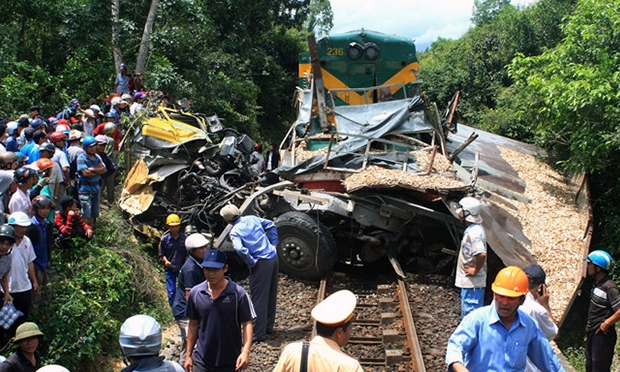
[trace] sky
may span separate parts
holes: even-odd
[[[456,39],[463,35],[470,27],[474,0],[331,0],[331,5],[334,16],[331,34],[338,34],[363,28],[369,30],[410,38],[414,40],[418,50],[424,50],[439,37],[451,39]],[[512,0],[511,3],[516,6],[527,6],[537,0]]]

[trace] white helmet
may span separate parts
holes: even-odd
[[[186,248],[188,252],[193,249],[209,246],[210,243],[208,239],[203,235],[199,233],[193,233],[186,238],[185,243]]]
[[[104,130],[107,134],[108,131],[112,131],[116,129],[116,124],[111,122],[109,122],[104,125]]]
[[[70,372],[68,369],[62,366],[54,364],[49,365],[45,366],[44,366],[38,369],[36,372]]]
[[[241,214],[239,209],[235,206],[235,205],[229,204],[225,206],[220,210],[220,216],[224,218],[225,220],[230,221],[235,221],[240,215]]]
[[[482,219],[480,213],[482,206],[481,202],[477,199],[472,197],[464,197],[459,201],[460,207],[457,211],[458,214],[464,217],[465,220],[472,223],[481,223]]]
[[[122,101],[120,97],[114,97],[111,101],[111,106],[115,106],[121,103]]]
[[[23,212],[19,211],[13,213],[9,216],[8,223],[8,224],[12,225],[25,226],[23,227],[29,226],[31,225],[31,221],[27,214]]]
[[[143,356],[151,355],[155,356],[159,354],[162,341],[162,331],[158,322],[151,316],[140,314],[128,318],[123,324],[120,329],[119,342],[124,355],[128,357]]]

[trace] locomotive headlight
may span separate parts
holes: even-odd
[[[348,46],[347,51],[347,55],[350,59],[355,60],[357,60],[361,58],[364,53],[364,49],[361,45],[356,42],[351,42]]]
[[[374,43],[366,43],[364,46],[364,51],[365,57],[367,60],[372,61],[378,58],[380,53],[379,47]]]

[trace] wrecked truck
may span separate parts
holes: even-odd
[[[591,225],[587,181],[583,174],[571,178],[544,167],[540,160],[546,156],[541,149],[513,140],[456,124],[458,92],[442,112],[420,93],[415,47],[410,40],[362,30],[341,35],[332,35],[317,41],[309,37],[309,53],[300,56],[297,118],[280,145],[282,164],[278,169],[255,178],[243,174],[250,140],[238,133],[205,131],[205,139],[190,139],[149,146],[148,131],[142,130],[137,140],[148,155],[141,158],[131,170],[125,182],[121,206],[130,216],[131,223],[142,233],[157,238],[163,233],[166,213],[178,213],[189,229],[211,234],[215,239],[214,246],[225,251],[233,250],[227,236],[228,228],[219,216],[219,210],[228,203],[236,204],[244,214],[254,214],[275,220],[280,236],[278,251],[281,271],[304,279],[315,280],[329,273],[337,261],[355,265],[370,265],[389,260],[400,275],[405,275],[400,263],[416,270],[428,268],[449,273],[454,267],[454,258],[465,226],[456,217],[457,202],[464,196],[476,196],[483,201],[482,217],[490,250],[499,262],[490,266],[488,278],[502,265],[525,266],[539,261],[558,282],[571,281],[566,287],[567,299],[558,299],[562,314],[573,298],[583,273],[579,272],[579,264],[588,251]],[[568,275],[550,269],[556,260],[577,271]],[[174,118],[168,117],[166,125],[173,126]],[[232,161],[222,161],[226,153]],[[545,221],[561,221],[557,226]]]

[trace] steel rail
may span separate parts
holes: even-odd
[[[424,360],[419,343],[408,297],[406,283],[401,279],[397,279],[396,293],[398,300],[398,306],[401,312],[403,325],[406,335],[405,345],[410,350],[403,350],[402,363],[406,363],[411,366],[407,370],[418,372],[426,372],[424,364]],[[360,345],[386,345],[386,343],[381,337],[361,336],[363,337],[355,336],[350,338],[350,343]],[[371,358],[360,358],[359,360],[362,365],[371,366],[386,366],[388,362],[387,354],[385,359]],[[317,304],[324,300],[327,295],[328,278],[321,280],[318,291],[317,298]],[[359,319],[361,320],[354,320],[354,324],[381,327],[380,321]],[[370,308],[378,306],[378,304],[358,304],[357,308]],[[313,322],[313,338],[316,334],[316,322]]]
[[[403,323],[406,333],[407,341],[411,354],[411,363],[414,372],[425,372],[424,360],[419,343],[415,326],[412,315],[407,293],[407,288],[405,283],[402,279],[398,279],[398,286],[397,293],[398,291],[399,302],[403,318]]]

